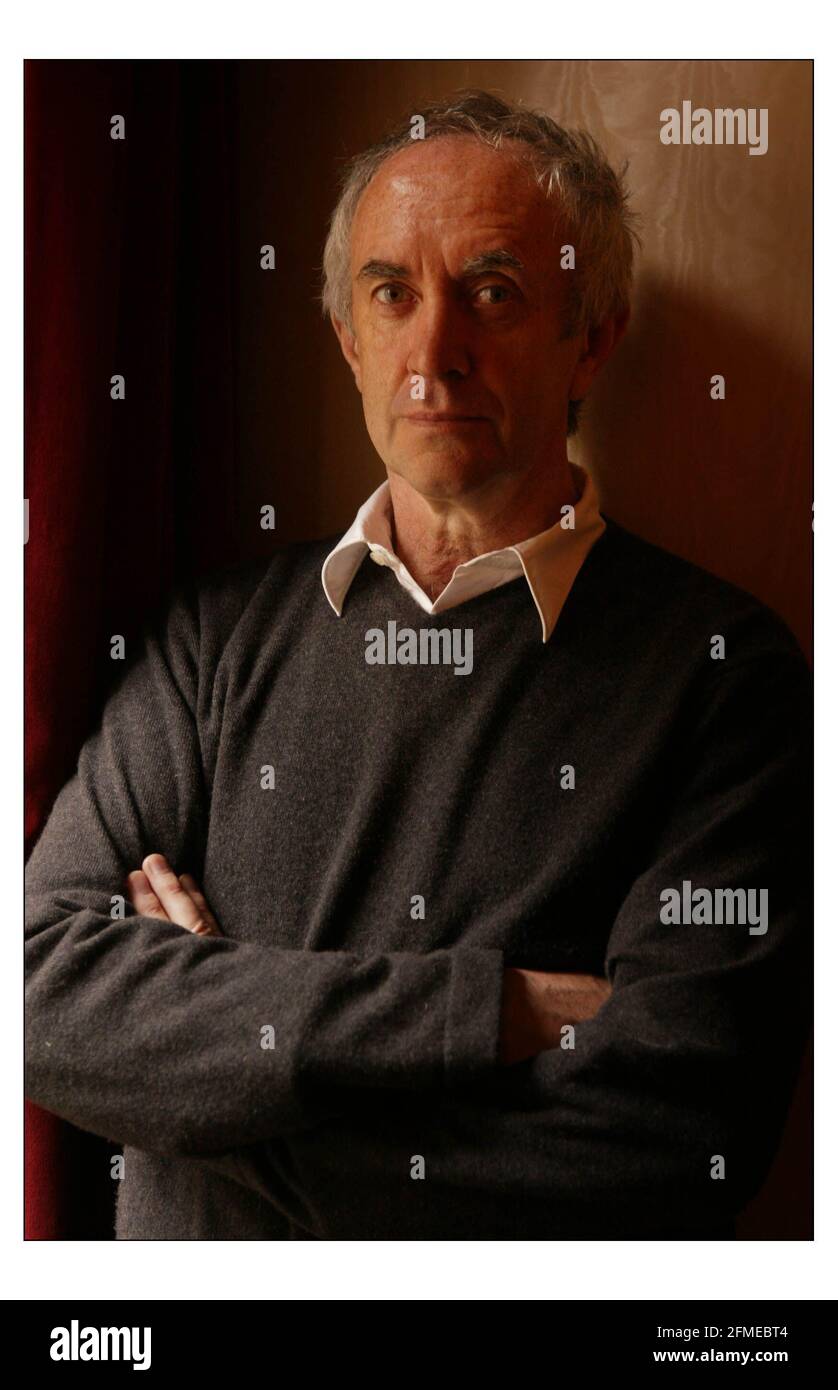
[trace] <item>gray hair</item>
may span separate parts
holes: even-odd
[[[509,141],[519,142],[519,152],[527,159],[536,183],[557,206],[568,241],[576,250],[576,270],[569,278],[570,294],[562,333],[571,338],[629,309],[635,245],[640,246],[636,214],[628,208],[628,193],[624,184],[627,162],[617,174],[592,136],[584,131],[563,129],[546,113],[509,102],[486,91],[469,89],[454,93],[450,99],[433,103],[396,126],[379,142],[350,160],[342,175],[339,198],[333,212],[323,254],[321,304],[325,316],[333,314],[352,329],[350,240],[353,221],[361,196],[383,163],[398,151],[416,143],[410,129],[420,115],[424,124],[424,140],[450,135],[470,135],[497,149]],[[569,402],[569,435],[575,431],[580,402]]]

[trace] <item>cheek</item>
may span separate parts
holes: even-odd
[[[510,423],[516,421],[520,424],[521,418],[531,407],[532,398],[539,396],[538,381],[538,359],[530,360],[523,352],[514,349],[502,354],[492,354],[490,358],[481,361],[478,371],[482,391],[501,406],[502,416]]]
[[[358,379],[364,400],[365,410],[381,412],[387,410],[400,391],[404,393],[407,376],[404,361],[392,341],[384,342],[381,335],[365,338],[363,346],[358,349]]]
[[[543,408],[557,390],[559,394],[570,377],[572,354],[558,342],[555,332],[546,330],[535,337],[529,335],[506,346],[502,361],[494,360],[487,364],[486,375],[492,384],[497,383],[498,395],[517,401],[524,409]]]
[[[386,382],[375,372],[370,370],[368,362],[363,376],[362,397],[363,413],[367,431],[374,444],[382,445],[387,441],[393,394]]]

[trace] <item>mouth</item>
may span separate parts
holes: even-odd
[[[402,417],[410,423],[421,425],[446,426],[458,426],[468,424],[487,423],[486,417],[442,412],[427,412],[420,414],[416,414]]]

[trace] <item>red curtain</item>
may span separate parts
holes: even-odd
[[[25,495],[29,500],[29,541],[25,548],[26,852],[31,850],[57,793],[73,772],[81,743],[95,725],[114,670],[109,653],[112,633],[131,640],[180,575],[224,564],[236,556],[232,305],[236,292],[231,220],[234,200],[232,72],[226,63],[29,62],[25,72]],[[114,1190],[109,1161],[116,1145],[83,1133],[28,1104],[26,1124],[26,1236],[31,1239],[112,1237]],[[125,377],[125,400],[111,399],[111,377]],[[124,117],[125,140],[111,139],[114,116]]]

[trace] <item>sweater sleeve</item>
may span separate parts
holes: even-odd
[[[417,1091],[452,1085],[493,1069],[497,1050],[502,969],[501,952],[467,949],[419,954],[361,954],[288,950],[235,941],[234,923],[224,938],[197,937],[173,924],[133,914],[120,917],[115,895],[126,894],[125,877],[149,852],[160,851],[180,873],[203,863],[208,801],[201,736],[195,714],[200,655],[199,602],[185,590],[173,602],[165,620],[146,634],[141,650],[106,703],[101,725],[81,750],[76,774],[59,794],[26,871],[26,1093],[33,1101],[86,1130],[149,1152],[190,1157],[223,1152],[308,1125],[348,1107],[361,1090],[407,1087]],[[263,1026],[278,1022],[273,1048],[263,1048]]]
[[[399,1099],[295,1137],[288,1150],[296,1171],[306,1172],[315,1234],[327,1237],[470,1238],[687,1236],[725,1227],[761,1187],[776,1150],[809,1030],[811,978],[811,680],[794,640],[770,620],[770,641],[753,644],[746,658],[704,674],[687,708],[646,855],[612,925],[602,966],[614,992],[594,1018],[577,1026],[573,1048],[557,1048],[453,1094]],[[685,883],[694,889],[751,889],[754,907],[767,892],[767,922],[668,923],[662,910],[670,889],[682,896]],[[422,1159],[424,1181],[407,1180],[418,1157]]]

